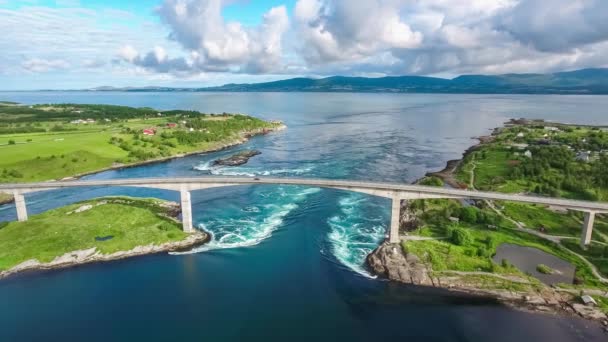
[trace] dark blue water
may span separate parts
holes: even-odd
[[[389,218],[389,203],[383,199],[340,191],[284,186],[246,186],[193,192],[193,210],[197,226],[212,233],[213,242],[188,255],[158,255],[56,271],[23,274],[0,281],[0,341],[49,340],[277,340],[344,339],[364,341],[394,337],[431,341],[510,341],[514,340],[591,341],[607,338],[597,325],[577,319],[533,314],[512,310],[485,299],[456,297],[444,291],[394,284],[371,278],[363,266],[365,256],[382,240]],[[288,130],[252,139],[249,143],[222,152],[193,156],[164,163],[96,174],[87,178],[166,177],[201,175],[227,175],[320,177],[403,182],[412,182],[428,171],[441,169],[447,160],[456,158],[474,142],[470,137],[485,134],[511,117],[530,117],[572,122],[607,124],[608,97],[324,94],[72,93],[0,93],[0,99],[31,103],[63,102],[102,103],[155,107],[161,109],[183,108],[212,112],[240,112],[287,122]],[[177,194],[169,191],[121,188],[93,188],[47,192],[27,195],[28,208],[31,214],[91,197],[112,194],[147,196],[178,200]],[[252,158],[248,164],[233,168],[212,168],[209,161],[245,148],[261,150],[262,155]],[[15,219],[12,205],[0,207],[0,220]]]

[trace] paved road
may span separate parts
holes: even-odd
[[[608,212],[608,203],[583,201],[515,194],[466,190],[394,183],[303,178],[264,178],[208,176],[204,177],[176,178],[148,178],[126,179],[60,181],[36,183],[0,184],[0,191],[9,192],[18,191],[27,192],[65,188],[100,186],[131,186],[154,187],[178,190],[180,186],[187,185],[190,189],[203,188],[213,186],[226,186],[260,184],[270,184],[295,185],[343,189],[362,192],[395,193],[393,192],[458,198],[499,200],[550,205],[584,211]]]

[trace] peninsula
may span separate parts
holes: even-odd
[[[195,111],[181,110],[160,111],[150,108],[137,108],[107,105],[65,104],[22,105],[0,101],[0,153],[4,156],[0,160],[0,183],[10,183],[55,180],[76,177],[109,169],[126,167],[165,160],[192,154],[214,151],[245,142],[250,136],[267,133],[284,128],[283,122],[275,121],[270,122],[242,114],[206,114]]]
[[[3,101],[0,105],[0,183],[20,183],[65,180],[110,169],[122,168],[221,149],[247,141],[251,136],[268,133],[286,127],[279,121],[270,122],[245,115],[224,113],[216,115],[182,110],[159,111],[154,109],[104,105],[63,104],[25,105]],[[132,256],[191,248],[208,240],[208,234],[201,232],[187,233],[182,231],[181,224],[176,218],[180,211],[179,205],[158,200],[114,197],[95,199],[63,207],[33,216],[26,222],[0,222],[0,277],[27,270],[65,267],[91,262],[119,259]],[[14,200],[10,194],[0,193],[0,204]],[[113,217],[112,223],[107,222],[106,217]]]
[[[368,257],[368,265],[374,273],[397,281],[491,296],[518,307],[548,312],[567,312],[608,323],[608,217],[599,214],[595,218],[595,230],[589,241],[581,241],[581,224],[584,218],[581,213],[541,205],[482,200],[464,201],[445,199],[403,201],[400,222],[401,244],[384,243]],[[605,171],[608,166],[608,128],[570,125],[520,119],[512,120],[486,137],[479,137],[480,143],[467,151],[461,160],[450,161],[444,171],[429,173],[419,184],[511,193],[524,193],[604,202],[608,197],[608,179]]]

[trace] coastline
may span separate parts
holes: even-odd
[[[124,169],[164,162],[189,156],[207,153],[211,153],[221,151],[248,142],[253,137],[261,135],[266,135],[275,132],[281,131],[287,128],[286,124],[282,124],[273,128],[265,128],[252,131],[242,132],[239,138],[219,145],[216,147],[202,150],[198,150],[180,154],[147,160],[126,164],[120,164],[88,172],[81,173],[58,180],[49,180],[52,181],[58,181],[75,180],[87,176],[107,171]]]
[[[204,244],[210,241],[211,237],[209,233],[202,231],[197,231],[181,241],[165,243],[160,245],[151,245],[139,246],[127,251],[121,251],[106,255],[102,254],[94,248],[69,252],[57,257],[49,263],[42,263],[34,259],[28,260],[5,271],[0,271],[0,279],[24,272],[67,268],[90,263],[111,261],[140,256],[162,253],[187,251]],[[76,179],[89,175],[111,170],[116,170],[163,162],[192,155],[216,152],[245,143],[251,138],[260,135],[264,135],[286,129],[287,125],[281,124],[276,127],[259,129],[254,131],[242,132],[238,139],[222,144],[217,147],[209,149],[195,151],[177,155],[149,160],[123,165],[117,165],[106,168],[79,174],[61,179],[62,181]],[[8,204],[14,202],[12,195],[11,198],[1,201],[0,205]]]
[[[488,143],[493,141],[496,136],[505,125],[494,129],[492,133],[489,135],[474,137],[471,139],[476,139],[478,142],[466,149],[463,153],[461,158],[447,161],[445,166],[442,170],[438,171],[427,172],[424,177],[415,182],[417,182],[427,177],[437,177],[441,179],[450,186],[457,189],[464,186],[454,177],[456,171],[466,157]]]
[[[210,240],[210,234],[198,231],[193,233],[183,240],[156,245],[152,244],[143,246],[139,246],[127,251],[120,251],[109,254],[101,254],[95,247],[88,249],[69,252],[57,257],[49,263],[41,263],[37,260],[31,259],[21,263],[7,270],[0,272],[0,279],[24,272],[31,272],[45,270],[60,269],[98,262],[103,262],[154,254],[185,251],[204,244]]]
[[[570,291],[544,286],[535,289],[533,284],[523,279],[507,279],[503,276],[487,273],[447,271],[443,272],[435,272],[415,255],[410,253],[404,253],[400,244],[392,244],[384,242],[366,258],[366,263],[373,273],[384,279],[410,285],[443,289],[457,294],[495,299],[500,303],[514,309],[525,311],[545,314],[577,316],[589,320],[598,322],[608,328],[608,316],[596,307],[590,307],[576,302],[576,294]],[[482,279],[472,280],[466,280],[467,275],[492,277],[494,281],[507,280],[531,287],[527,290],[499,289],[484,288],[480,285],[486,281]]]
[[[389,280],[419,286],[440,288],[457,293],[492,298],[514,309],[547,314],[576,316],[602,323],[606,332],[608,332],[608,316],[596,307],[588,307],[576,301],[580,291],[543,286],[539,289],[524,291],[514,291],[484,288],[466,281],[467,272],[448,271],[444,272],[433,272],[430,266],[423,263],[416,255],[404,252],[400,244],[391,244],[387,240],[366,257],[366,265],[372,273]],[[522,119],[510,119],[501,126],[494,129],[490,135],[471,137],[478,141],[464,151],[461,158],[447,161],[445,167],[439,171],[428,172],[422,177],[413,182],[415,185],[427,177],[437,177],[444,181],[448,186],[455,188],[466,188],[466,184],[462,184],[455,177],[456,172],[467,156],[494,140],[497,135],[506,127],[529,123],[530,121]],[[485,272],[479,274],[467,273],[471,275],[480,275],[500,279],[500,275]],[[567,126],[567,124],[551,122],[553,126]],[[521,284],[532,285],[529,281]],[[589,125],[579,125],[589,127],[597,127]]]

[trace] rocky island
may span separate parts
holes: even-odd
[[[237,153],[225,158],[221,158],[214,161],[213,164],[215,166],[219,165],[222,166],[237,166],[245,164],[249,161],[249,159],[257,155],[261,155],[261,152],[256,150],[246,150]]]

